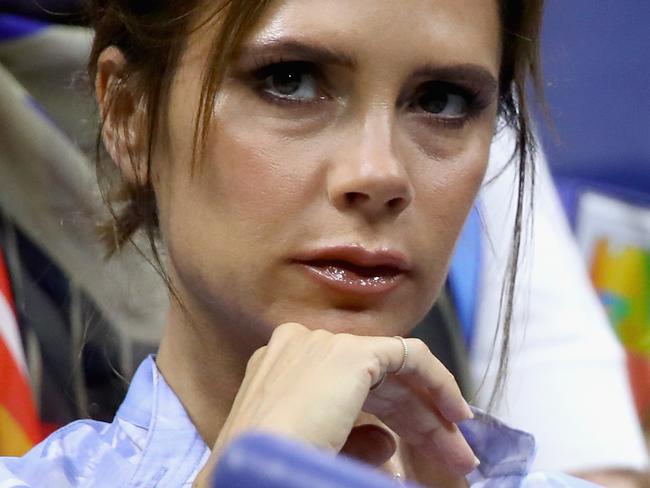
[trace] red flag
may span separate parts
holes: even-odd
[[[21,341],[17,323],[8,274],[3,255],[0,248],[0,456],[19,456],[23,454],[42,439],[42,430],[29,385]]]

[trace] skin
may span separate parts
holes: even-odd
[[[345,451],[378,466],[400,465],[409,477],[427,484],[464,485],[461,475],[473,469],[475,459],[454,424],[470,416],[453,378],[420,341],[409,339],[409,360],[398,376],[403,357],[402,344],[391,336],[407,336],[433,303],[444,280],[453,247],[482,180],[495,125],[497,84],[501,54],[497,2],[481,0],[421,0],[395,1],[304,0],[274,2],[248,38],[216,97],[214,120],[198,170],[190,172],[194,121],[210,41],[217,27],[212,23],[192,34],[175,74],[168,99],[167,116],[156,139],[152,177],[159,207],[161,232],[167,249],[168,271],[186,310],[172,300],[157,363],[166,380],[180,398],[205,441],[215,449],[195,486],[205,483],[224,445],[240,431],[255,428],[284,434],[336,452]],[[398,287],[380,299],[332,290],[315,281],[290,260],[307,249],[342,244],[400,251],[413,265]],[[315,60],[287,45],[287,41],[336,53],[337,60],[316,60],[323,77],[299,92],[309,94],[307,103],[292,103],[278,97],[277,83],[251,76],[260,63]],[[105,144],[126,178],[134,178],[146,144],[136,136],[142,132],[135,99],[114,106],[128,112],[130,139],[111,124],[111,115],[106,113]],[[451,83],[480,94],[467,110],[452,97],[450,115],[423,110],[422,89],[430,81]],[[101,107],[126,65],[120,51],[110,47],[100,57],[97,91]],[[386,381],[374,391],[369,388],[387,374]]]

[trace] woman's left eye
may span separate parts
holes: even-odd
[[[470,115],[473,96],[462,88],[452,84],[444,82],[429,82],[424,85],[412,105],[418,110],[442,119],[463,119]]]
[[[279,99],[290,101],[305,102],[314,100],[318,98],[318,84],[315,71],[313,67],[310,63],[302,62],[286,62],[272,65],[267,67],[258,75],[261,80],[261,90],[266,94]]]

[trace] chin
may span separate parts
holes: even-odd
[[[418,320],[405,320],[406,314],[392,313],[364,308],[356,307],[336,307],[315,311],[302,311],[291,314],[291,319],[276,321],[278,325],[285,322],[298,322],[311,329],[321,329],[336,333],[345,333],[366,336],[385,336],[408,335],[415,326]]]

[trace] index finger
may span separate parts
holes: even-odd
[[[420,387],[425,389],[429,394],[433,403],[443,417],[450,422],[456,423],[473,418],[473,414],[468,404],[463,397],[455,378],[431,352],[424,342],[416,338],[376,338],[382,341],[383,347],[379,348],[379,359],[384,367],[387,374],[398,374],[415,380]]]

